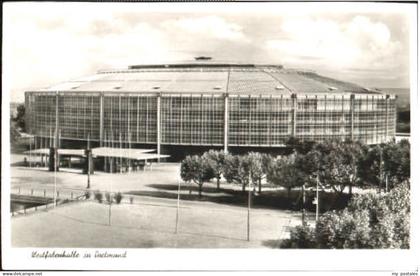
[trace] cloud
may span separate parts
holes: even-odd
[[[26,12],[14,14],[6,18],[7,24],[4,43],[6,59],[5,63],[11,86],[15,90],[23,90],[50,85],[65,80],[93,73],[97,70],[104,68],[120,67],[135,63],[148,62],[158,62],[169,59],[167,51],[170,43],[167,36],[160,30],[147,23],[139,21],[135,24],[127,27],[127,22],[120,20],[114,20],[112,14],[93,14],[88,17],[76,17],[59,13],[52,16],[45,17]]]
[[[50,3],[46,5],[42,4],[8,6],[3,21],[4,70],[14,90],[23,90],[29,87],[43,86],[93,73],[100,68],[125,67],[131,64],[168,62],[183,60],[189,60],[198,55],[211,55],[215,60],[263,63],[281,63],[288,67],[301,67],[332,72],[342,72],[344,77],[364,78],[369,83],[369,76],[379,79],[388,76],[396,76],[395,72],[407,75],[408,61],[408,44],[405,40],[408,36],[409,25],[396,19],[391,21],[388,12],[380,17],[369,14],[362,15],[347,13],[335,15],[314,13],[308,10],[303,16],[300,9],[293,13],[283,10],[256,11],[248,9],[248,14],[233,8],[231,13],[222,10],[196,12],[168,11],[156,8],[151,11],[140,5],[126,5],[123,10],[120,5],[101,5],[100,9],[93,3],[67,5]]]
[[[271,39],[266,41],[265,45],[267,49],[276,51],[283,55],[286,62],[293,63],[306,63],[305,59],[301,60],[301,56],[320,59],[324,66],[342,68],[356,66],[360,68],[376,67],[379,68],[388,66],[391,64],[395,65],[394,57],[398,56],[401,46],[400,41],[393,41],[389,29],[384,23],[378,22],[374,22],[366,16],[356,16],[346,22],[337,21],[321,18],[294,18],[284,21],[280,28],[280,33],[286,38],[280,39]]]
[[[226,40],[233,40],[246,41],[248,40],[242,31],[242,27],[240,25],[227,21],[223,18],[218,16],[203,16],[205,17],[188,18],[184,18],[172,20],[164,21],[163,26],[167,29],[174,29],[178,32],[184,32],[189,34],[201,36],[205,36],[209,38],[214,38]]]

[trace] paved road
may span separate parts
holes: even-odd
[[[300,224],[301,218],[300,212],[255,208],[251,208],[251,235],[254,240],[250,243],[246,242],[247,209],[245,202],[243,206],[211,202],[211,197],[230,196],[230,194],[216,191],[213,183],[207,184],[203,196],[208,200],[182,200],[190,195],[186,184],[182,184],[180,210],[181,235],[174,236],[173,231],[176,212],[179,177],[179,163],[161,163],[150,170],[125,174],[113,174],[98,172],[91,176],[91,190],[130,192],[141,194],[136,196],[124,195],[123,204],[112,206],[112,226],[108,226],[108,206],[92,201],[63,205],[56,209],[17,216],[12,219],[13,242],[15,246],[123,247],[187,247],[224,248],[277,246],[280,238],[287,238],[289,226]],[[11,186],[12,192],[31,193],[42,196],[45,190],[48,196],[52,195],[54,188],[54,180],[61,197],[68,198],[83,194],[86,188],[86,176],[75,170],[63,170],[57,173],[55,179],[53,173],[44,168],[11,167]],[[103,238],[96,233],[106,233]],[[78,237],[69,238],[70,233]],[[130,204],[130,197],[133,197],[133,204]],[[42,235],[36,234],[42,229]],[[240,189],[240,187],[232,186],[232,188]],[[105,237],[112,241],[104,241]],[[222,183],[224,188],[228,184]]]

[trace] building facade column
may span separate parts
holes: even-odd
[[[160,158],[159,157],[161,153],[161,95],[160,92],[157,96],[157,146],[158,162],[160,162]]]
[[[89,173],[92,174],[94,173],[94,166],[92,154],[92,150],[90,149],[85,149],[84,155],[85,154],[84,158],[85,160],[83,170],[83,174],[88,174],[88,173],[88,169],[90,171]]]
[[[59,162],[60,164],[58,157],[58,149],[55,147],[50,147],[49,150],[49,166],[49,171],[55,171],[53,170],[59,171]],[[56,168],[53,167],[56,165]],[[57,161],[57,162],[54,161],[58,160]]]
[[[388,136],[389,130],[388,132],[389,115],[389,101],[390,95],[388,94],[386,95],[385,106],[385,133],[384,138],[385,136],[385,142],[388,142],[389,140]]]
[[[104,132],[104,94],[102,93],[100,93],[100,100],[99,113],[100,111],[99,118],[99,143],[101,147],[103,146]]]
[[[292,103],[291,114],[291,136],[294,137],[296,136],[296,126],[297,102],[297,95],[293,93],[291,96]]]
[[[59,130],[58,132],[59,126],[59,95],[58,90],[55,95],[55,127],[54,136],[52,146],[49,151],[49,171],[55,171],[53,170],[59,171],[59,157],[58,152],[59,140],[58,142],[59,134]]]
[[[229,119],[229,95],[230,94],[226,93],[224,95],[224,142],[224,146],[223,150],[226,155],[228,152],[228,145]]]
[[[350,135],[351,141],[354,141],[354,105],[355,96],[356,95],[352,94],[350,96]]]
[[[344,95],[342,95],[341,100],[341,104],[342,108],[341,113],[341,121],[340,132],[341,140],[344,141],[346,140],[346,119],[345,115],[346,115],[345,105],[345,101],[346,99]]]
[[[56,92],[56,96],[55,111],[55,140],[54,147],[57,148],[59,147],[59,140],[58,142],[59,134],[59,94],[60,93]]]

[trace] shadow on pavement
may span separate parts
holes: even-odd
[[[198,185],[184,185],[179,188],[184,193],[179,196],[183,200],[187,200],[206,201],[216,203],[238,206],[242,207],[248,205],[248,192],[243,192],[239,190],[228,189],[221,186],[220,191],[215,187],[204,185],[202,189],[202,198],[198,196]],[[300,190],[292,190],[289,195],[286,190],[272,190],[259,193],[253,193],[252,200],[252,208],[267,208],[283,210],[298,211],[302,210],[302,198]],[[128,191],[126,194],[140,195],[147,196],[171,199],[177,199],[177,186],[168,184],[150,184],[146,186],[156,189],[156,191]],[[350,197],[347,194],[339,195],[332,193],[320,192],[320,199],[321,203],[320,208],[321,213],[331,210],[339,210],[344,208]],[[315,192],[307,190],[306,194],[305,209],[309,212],[315,212],[316,207],[313,203],[315,196]],[[187,190],[188,194],[184,194]]]
[[[248,192],[243,192],[239,190],[234,190],[221,188],[218,190],[214,187],[207,187],[203,186],[202,195],[201,199],[198,195],[198,186],[187,186],[183,185],[180,190],[185,192],[179,196],[181,200],[199,201],[203,201],[242,207],[246,207],[248,204]],[[296,211],[300,209],[299,205],[295,206],[295,198],[297,198],[298,191],[295,192],[295,196],[289,199],[284,196],[284,192],[270,192],[272,191],[254,195],[252,197],[252,208],[266,208],[288,210]],[[124,194],[128,194],[146,196],[170,199],[177,199],[177,191],[178,187],[176,185],[160,184],[151,184],[146,186],[156,189],[156,191],[129,191]],[[189,195],[184,193],[189,192]]]
[[[262,242],[262,245],[266,247],[268,247],[274,249],[279,249],[281,248],[280,245],[282,242],[282,240],[280,239],[272,239],[270,240],[266,240]]]

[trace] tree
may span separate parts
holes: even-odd
[[[270,168],[272,160],[272,157],[266,154],[264,154],[256,152],[250,152],[248,154],[250,165],[251,180],[254,188],[258,185],[258,193],[262,193],[262,180],[265,179]]]
[[[17,144],[20,137],[21,137],[20,132],[24,130],[25,128],[25,108],[24,104],[19,104],[17,107],[17,112],[16,117],[10,117],[10,139],[11,145],[15,145]]]
[[[213,172],[206,160],[200,156],[195,155],[193,156],[188,156],[182,161],[181,166],[181,177],[184,181],[188,182],[192,182],[198,185],[199,191],[199,196],[201,199],[202,193],[202,189],[204,182],[209,180],[214,177]]]
[[[320,152],[316,150],[312,150],[305,154],[295,154],[294,157],[295,158],[294,162],[296,169],[302,173],[304,178],[304,183],[301,185],[305,184],[309,186],[315,186],[319,174],[320,168],[321,157],[322,157]]]
[[[262,153],[257,153],[257,155],[253,158],[259,161],[255,164],[261,167],[256,167],[255,171],[253,168],[253,179],[255,179],[258,183],[258,193],[261,194],[262,190],[262,180],[267,179],[267,176],[272,166],[273,158],[271,155]]]
[[[297,154],[295,163],[297,168],[306,175],[305,183],[311,186],[315,186],[318,180],[322,189],[331,189],[337,193],[342,193],[346,187],[349,187],[349,193],[352,193],[352,187],[358,183],[357,165],[359,157],[362,153],[362,149],[360,143],[348,142],[344,142],[333,140],[314,145],[310,151],[305,154]]]
[[[25,105],[23,104],[19,104],[17,107],[17,114],[14,120],[16,122],[16,126],[22,130],[22,132],[25,128]]]
[[[261,193],[261,182],[266,176],[270,166],[271,158],[269,155],[267,155],[255,152],[251,152],[246,155],[239,156],[232,158],[227,158],[227,179],[230,179],[234,182],[242,185],[242,191],[245,192],[246,186],[249,184],[253,184],[254,190],[258,184],[259,193]]]
[[[318,176],[320,181],[325,188],[330,188],[341,195],[346,187],[349,187],[349,193],[352,194],[352,187],[358,182],[357,165],[357,161],[360,157],[362,153],[361,145],[358,143],[352,142],[331,141],[316,145],[314,149],[320,153],[320,159]]]
[[[225,157],[225,161],[223,169],[223,173],[224,177],[228,183],[240,183],[239,175],[238,171],[239,169],[240,157],[236,155],[228,154]]]
[[[290,147],[295,153],[304,154],[309,153],[307,152],[311,151],[315,144],[315,142],[313,141],[303,141],[295,137],[290,137],[286,142],[286,146]]]
[[[254,166],[252,165],[257,166],[251,162],[253,162],[251,155],[244,155],[239,157],[238,177],[236,178],[239,180],[239,184],[242,184],[242,191],[245,192],[246,188],[247,185],[251,184],[250,181],[252,181],[252,168],[250,167]],[[251,175],[251,180],[250,178]]]
[[[240,156],[238,155],[230,155],[230,154],[226,156],[224,169],[223,174],[226,180],[230,183],[236,183],[242,185],[242,191],[245,192],[245,187],[249,184],[249,180],[251,171],[251,158],[247,155]]]
[[[397,184],[410,180],[410,142],[403,140],[398,143],[392,142],[371,147],[365,146],[363,149],[363,153],[360,157],[358,163],[358,176],[363,183],[381,188],[383,188],[385,184],[386,178],[388,178],[389,188],[393,188]]]
[[[259,192],[261,192],[261,182],[264,175],[263,167],[262,162],[262,156],[260,153],[256,152],[249,152],[247,156],[248,157],[249,167],[249,173],[251,177],[252,184],[254,188],[254,192],[255,192],[255,188],[258,184],[259,188]]]
[[[358,162],[358,174],[361,180],[362,184],[371,186],[380,187],[382,182],[383,176],[383,159],[382,150],[379,144],[371,147],[367,146],[363,146],[363,152]]]
[[[15,145],[17,144],[20,137],[21,136],[15,124],[15,122],[11,121],[10,124],[10,141],[11,145]]]
[[[391,189],[397,184],[405,181],[409,181],[410,177],[410,143],[406,140],[402,140],[398,143],[393,143],[393,142],[385,144],[383,147],[384,173],[389,177],[389,185]]]
[[[217,151],[211,150],[207,152],[203,154],[203,156],[212,170],[215,177],[216,177],[217,181],[217,188],[219,191],[220,187],[220,181],[225,163],[225,159],[226,155],[223,151]]]
[[[279,186],[283,187],[287,189],[287,195],[290,199],[291,188],[301,186],[305,182],[306,176],[295,164],[296,159],[296,155],[291,155],[284,157],[278,158],[272,162],[272,165],[269,172],[267,176],[267,180],[272,183]]]

